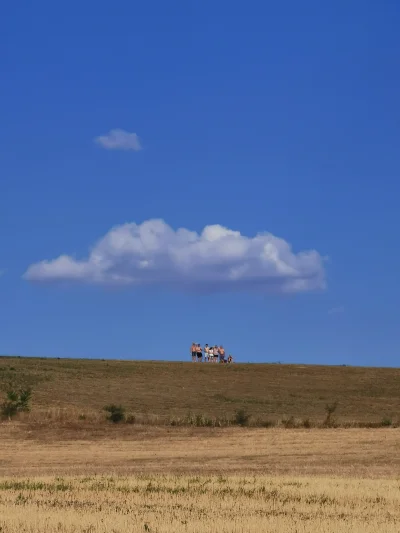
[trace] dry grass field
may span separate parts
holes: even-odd
[[[78,533],[116,533],[139,532],[175,533],[393,533],[398,533],[400,526],[399,497],[399,482],[394,480],[372,480],[281,477],[240,475],[236,476],[197,476],[146,475],[124,476],[45,477],[30,479],[9,478],[0,480],[0,531],[8,533]]]
[[[32,430],[20,423],[3,424],[0,445],[0,532],[5,533],[126,533],[131,532],[184,533],[292,533],[396,533],[400,530],[400,443],[399,429],[328,429],[324,430],[183,428],[125,427],[123,432],[100,434],[80,432],[78,440],[72,429],[50,427]]]
[[[338,401],[337,419],[343,422],[379,422],[385,417],[398,421],[400,414],[400,369],[262,364],[244,364],[224,365],[130,361],[88,360],[0,357],[0,384],[12,378],[23,379],[33,385],[32,417],[46,411],[49,417],[67,417],[67,412],[76,418],[85,416],[89,418],[100,413],[104,405],[111,403],[123,404],[130,413],[160,420],[167,417],[182,417],[190,412],[212,417],[231,416],[237,409],[244,408],[255,417],[278,420],[284,417],[307,418],[320,421],[325,417],[325,404]]]
[[[0,358],[0,383],[18,380],[33,386],[32,412],[0,423],[0,533],[126,533],[131,532],[184,533],[396,533],[400,532],[400,428],[341,428],[305,429],[234,427],[180,427],[162,424],[162,420],[183,416],[189,411],[210,416],[231,416],[237,408],[244,408],[253,415],[275,420],[287,417],[323,419],[325,403],[339,401],[337,416],[340,422],[378,422],[384,417],[398,418],[400,411],[400,374],[399,370],[338,367],[315,367],[272,365],[201,365],[186,363],[167,363]],[[114,424],[105,421],[103,408],[106,403],[120,403],[147,424]]]
[[[109,426],[97,432],[82,425],[80,429],[68,427],[36,427],[32,429],[19,423],[4,423],[1,427],[0,452],[0,476],[16,476],[114,474],[122,475],[143,473],[208,474],[231,473],[254,474],[335,476],[377,478],[400,478],[400,429],[326,429],[322,430],[238,428],[181,428],[137,426]]]

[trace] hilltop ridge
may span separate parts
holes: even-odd
[[[255,416],[264,416],[275,419],[287,416],[318,418],[323,417],[326,404],[338,401],[337,415],[344,421],[377,421],[385,417],[398,417],[400,413],[400,369],[338,366],[269,364],[249,364],[217,365],[204,363],[113,360],[31,358],[2,356],[0,360],[0,381],[4,382],[10,379],[25,380],[34,387],[33,412],[51,408],[84,410],[101,410],[107,403],[120,403],[133,412],[164,416],[183,416],[189,412],[213,416],[230,415],[239,408],[244,408]]]

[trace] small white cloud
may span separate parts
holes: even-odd
[[[136,133],[130,133],[124,130],[120,129],[112,129],[109,133],[105,135],[99,136],[94,139],[96,143],[107,149],[112,150],[141,151],[142,147],[139,138]]]
[[[147,220],[141,224],[130,223],[114,227],[94,245],[86,259],[78,259],[65,255],[49,261],[44,261],[31,265],[24,274],[24,278],[31,281],[49,281],[66,280],[101,284],[160,285],[188,289],[221,290],[265,290],[284,293],[305,292],[325,287],[323,259],[318,252],[313,250],[294,253],[286,241],[269,233],[260,233],[252,237],[244,236],[239,232],[217,225],[206,226],[200,234],[184,228],[175,231],[162,220]]]
[[[331,308],[328,312],[328,314],[339,314],[344,313],[345,309],[344,306],[338,306]]]

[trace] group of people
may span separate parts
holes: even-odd
[[[221,345],[218,347],[217,345],[213,346],[209,346],[209,345],[205,343],[204,350],[199,343],[192,343],[190,350],[193,363],[194,362],[203,362],[203,351],[204,353],[204,362],[221,363],[233,363],[233,358],[230,353],[226,360],[226,355],[224,347]]]

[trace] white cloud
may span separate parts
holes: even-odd
[[[175,231],[162,220],[154,219],[139,224],[129,223],[114,227],[94,245],[86,259],[78,259],[65,255],[49,261],[44,261],[31,265],[24,275],[25,279],[33,281],[50,281],[65,280],[104,284],[149,285],[162,285],[178,288],[212,290],[237,289],[254,289],[285,293],[307,291],[324,288],[325,284],[324,277],[323,259],[317,251],[305,251],[295,254],[287,242],[269,233],[260,233],[252,238],[218,225],[205,226],[201,234],[182,228]]]
[[[339,314],[344,313],[345,309],[344,306],[337,306],[332,308],[327,312],[330,314]]]
[[[112,129],[109,133],[105,135],[99,136],[94,139],[96,143],[102,146],[107,149],[114,150],[140,151],[142,148],[139,138],[136,133],[130,133],[124,130],[120,129]]]

